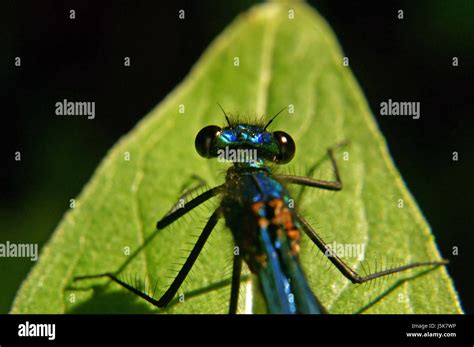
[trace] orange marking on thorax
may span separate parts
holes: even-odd
[[[282,199],[272,199],[266,203],[262,202],[256,202],[251,205],[251,209],[253,213],[257,218],[257,223],[260,228],[267,228],[272,224],[275,228],[274,232],[276,233],[275,237],[282,238],[285,232],[290,244],[291,253],[293,256],[297,256],[300,250],[299,243],[301,235],[300,230],[297,229],[293,221],[293,216],[290,209],[285,205]],[[268,217],[262,216],[261,209],[265,208],[265,204],[272,209],[271,216]],[[265,264],[267,259],[262,255],[255,255],[256,261],[262,265]]]
[[[287,235],[290,239],[294,240],[299,241],[300,237],[300,231],[297,229],[292,229],[288,230],[287,228]]]
[[[295,227],[293,220],[293,216],[289,208],[285,206],[283,200],[279,199],[273,199],[267,204],[274,209],[274,215],[271,221],[272,224],[278,226],[277,232],[277,237],[281,237],[283,232],[286,231],[286,234],[289,239],[290,243],[291,253],[293,256],[297,256],[300,250],[299,243],[301,234],[299,230]]]
[[[267,218],[261,217],[258,220],[258,224],[260,228],[268,228],[268,227],[270,223]]]
[[[264,204],[263,202],[256,202],[251,205],[251,210],[252,208],[253,213],[258,214],[259,210],[260,211]]]

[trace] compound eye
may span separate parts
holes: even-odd
[[[195,148],[199,155],[205,158],[209,158],[213,156],[210,153],[211,147],[213,142],[219,134],[221,130],[221,128],[217,126],[211,125],[212,126],[207,126],[200,130],[196,137],[195,142]]]
[[[290,135],[284,132],[280,131],[274,131],[273,135],[277,142],[280,150],[280,156],[275,160],[279,164],[285,164],[289,162],[293,159],[295,152],[295,144],[293,140]]]

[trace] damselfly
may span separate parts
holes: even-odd
[[[237,313],[242,267],[242,261],[246,262],[251,272],[256,276],[269,313],[308,313],[313,314],[326,313],[325,309],[313,293],[303,272],[299,258],[299,244],[301,232],[305,233],[328,258],[344,276],[354,283],[362,283],[384,276],[420,266],[447,264],[447,261],[436,261],[418,262],[361,276],[347,265],[323,240],[296,209],[286,188],[286,183],[337,191],[343,187],[334,153],[338,145],[328,149],[327,154],[332,165],[335,181],[326,181],[302,176],[275,174],[270,164],[286,164],[292,160],[296,149],[294,141],[289,134],[282,131],[273,131],[266,130],[283,109],[266,123],[239,122],[228,117],[222,109],[228,125],[221,128],[213,125],[204,127],[196,136],[195,145],[198,154],[205,158],[221,158],[228,159],[233,154],[232,166],[227,171],[225,183],[209,190],[192,199],[183,205],[177,204],[157,223],[157,229],[161,230],[209,199],[220,196],[220,204],[210,217],[186,260],[166,292],[157,300],[143,291],[121,280],[117,275],[110,273],[97,275],[76,277],[76,280],[103,277],[108,277],[120,285],[158,307],[166,307],[175,296],[193,266],[209,236],[220,218],[224,218],[227,226],[231,230],[235,244],[239,251],[234,257],[229,308],[229,313]],[[189,197],[189,192],[185,192],[178,201]],[[237,155],[242,151],[245,155]]]

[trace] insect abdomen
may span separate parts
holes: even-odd
[[[262,291],[267,302],[267,306],[270,313],[322,313],[321,307],[309,288],[298,258],[299,249],[300,231],[294,221],[294,216],[291,210],[287,207],[282,199],[277,198],[264,202],[254,203],[251,207],[257,223],[259,252],[253,258],[248,261],[258,275]]]
[[[240,253],[252,272],[257,275],[261,289],[266,301],[269,313],[322,313],[321,307],[312,293],[308,285],[299,261],[299,244],[301,233],[293,211],[287,205],[284,201],[289,201],[289,195],[285,188],[268,174],[255,172],[239,176],[238,180],[232,180],[228,188],[228,193],[222,201],[226,223],[231,230]]]

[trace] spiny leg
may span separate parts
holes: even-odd
[[[423,262],[418,262],[373,273],[366,276],[361,276],[347,265],[342,259],[338,257],[301,215],[297,212],[297,218],[306,234],[314,243],[336,267],[341,273],[353,283],[362,283],[381,277],[391,274],[396,273],[417,267],[424,266],[434,265],[438,266],[448,264],[447,260]]]
[[[153,305],[161,308],[167,306],[176,294],[195,262],[210,234],[216,225],[221,215],[220,207],[213,212],[202,232],[182,267],[168,289],[159,300],[157,300],[138,289],[126,283],[111,273],[107,273],[96,275],[75,277],[73,281],[103,277],[107,277],[133,293],[144,299]]]
[[[130,257],[125,261],[115,273],[107,273],[91,275],[78,276],[74,278],[74,281],[78,279],[88,279],[93,278],[108,277],[131,291],[130,286],[116,277],[154,238],[158,233],[162,229],[176,220],[194,208],[205,202],[211,198],[217,195],[221,192],[222,186],[217,186],[201,194],[193,199],[183,207],[173,212],[173,207],[157,224],[157,230],[148,236],[142,245],[134,251]]]
[[[165,216],[169,216],[179,208],[181,208],[181,199],[185,200],[193,193],[199,189],[207,183],[197,175],[193,175],[190,177],[199,181],[198,185],[184,192],[179,198],[177,203],[172,206],[172,207]],[[143,244],[138,247],[128,258],[120,267],[114,274],[120,274],[126,266],[151,242],[161,229],[156,229],[145,239]],[[196,197],[197,203],[193,202],[193,206],[187,211],[185,213],[202,203],[203,203],[208,199],[213,197],[214,195],[210,194],[200,198],[204,199],[198,200],[201,196]],[[206,192],[202,194],[210,193]]]
[[[171,210],[169,214],[165,215],[161,220],[157,222],[157,229],[159,230],[164,228],[175,221],[194,208],[208,200],[213,197],[221,193],[223,189],[223,185],[213,188],[201,194],[190,201],[183,206],[183,207],[176,210]]]
[[[284,183],[295,184],[313,187],[330,190],[337,191],[341,190],[343,186],[342,181],[340,177],[339,170],[334,155],[334,150],[346,144],[346,142],[342,142],[332,147],[328,148],[327,152],[332,164],[333,169],[335,176],[335,181],[331,181],[319,180],[308,177],[303,176],[287,175],[275,175],[276,178]]]
[[[236,314],[238,305],[239,292],[240,284],[240,279],[242,267],[242,259],[240,255],[234,255],[233,264],[232,282],[231,287],[231,292],[229,310],[229,314]]]
[[[167,226],[183,215],[204,202],[220,193],[220,187],[216,187],[205,192],[193,199],[183,207],[177,210],[174,210],[174,207],[158,222],[157,229],[152,232],[144,241],[144,243],[137,248],[120,267],[114,274],[120,274],[128,264],[155,238],[159,231]],[[184,194],[190,193],[189,191]],[[93,278],[96,275],[92,275]]]

